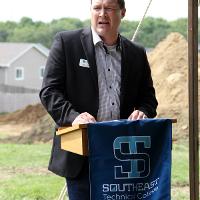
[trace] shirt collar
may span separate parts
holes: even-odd
[[[95,47],[98,43],[100,43],[105,46],[105,45],[101,38],[100,37],[93,28],[94,27],[91,27],[92,33],[93,43]],[[116,50],[122,51],[121,50],[121,38],[120,34],[118,34],[117,45],[116,46]]]
[[[93,28],[94,27],[91,27],[93,40],[94,47],[97,43],[102,42],[103,43],[102,39],[100,37]]]

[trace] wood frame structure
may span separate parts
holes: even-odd
[[[189,66],[188,70],[189,74],[188,78],[189,94],[189,165],[190,185],[190,200],[198,200],[199,198],[199,144],[198,121],[198,0],[188,0],[188,66]]]

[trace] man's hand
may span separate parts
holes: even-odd
[[[147,117],[142,111],[136,110],[134,111],[133,111],[131,115],[130,115],[128,119],[131,120],[135,120],[147,118]]]
[[[84,124],[97,122],[96,121],[95,118],[93,116],[86,112],[85,112],[83,113],[82,113],[76,117],[74,121],[73,120],[72,125]]]

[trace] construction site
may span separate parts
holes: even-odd
[[[187,144],[189,140],[189,122],[188,85],[188,44],[186,39],[180,33],[171,33],[155,47],[152,51],[148,52],[148,58],[151,68],[156,94],[158,101],[157,118],[164,118],[177,119],[177,123],[173,124],[173,144]],[[11,113],[5,113],[0,115],[0,143],[5,144],[51,144],[52,142],[55,124],[48,113],[44,109],[42,105],[40,103],[33,105],[29,105],[24,108]],[[186,199],[188,199],[189,191],[189,180],[188,183],[175,185],[172,189],[172,193],[176,195],[178,191],[186,195]],[[12,169],[4,169],[0,171],[0,176],[6,179],[12,175],[10,174],[23,173]],[[48,170],[42,168],[35,172],[36,173],[49,174]],[[200,77],[200,69],[198,72],[198,77]],[[200,56],[199,61],[200,63]]]
[[[148,57],[151,68],[154,85],[158,101],[157,118],[170,118],[177,119],[177,124],[174,125],[173,130],[173,141],[184,140],[188,140],[188,63],[187,42],[185,38],[178,33],[171,33],[150,52],[148,53]],[[52,139],[52,135],[54,130],[54,123],[50,116],[46,112],[41,104],[34,105],[29,105],[24,108],[11,113],[0,115],[0,133],[5,133],[0,136],[2,142],[31,143],[44,142],[48,142]],[[198,71],[199,75],[200,71]]]

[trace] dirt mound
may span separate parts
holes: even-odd
[[[16,112],[10,113],[3,115],[0,116],[1,132],[0,142],[7,143],[5,142],[14,143],[28,143],[43,142],[47,142],[52,139],[52,135],[54,127],[54,123],[41,104],[38,104],[34,105],[29,105],[27,106],[23,109],[17,110]]]
[[[22,132],[22,134],[18,137],[16,138],[18,143],[29,143],[42,142],[46,142],[50,141],[53,137],[53,135],[55,128],[55,124],[50,115],[47,114],[45,115],[39,119],[35,125],[33,125],[31,129],[27,131]]]
[[[18,110],[12,113],[10,113],[3,115],[0,116],[0,122],[3,123],[12,123],[17,124],[15,123],[26,124],[31,124],[35,123],[39,119],[45,115],[47,113],[41,104],[37,104],[35,105],[29,105],[27,106],[23,109]]]
[[[155,86],[157,93],[157,98],[161,105],[169,106],[169,107],[173,106],[177,106],[181,104],[182,106],[186,107],[188,103],[187,83],[188,79],[188,62],[187,43],[186,39],[178,33],[172,33],[167,36],[167,38],[159,43],[156,47],[149,55],[149,60],[152,70],[152,74],[154,81]]]
[[[156,95],[159,103],[158,110],[158,117],[164,117],[177,118],[178,122],[174,127],[173,135],[175,139],[186,138],[188,137],[188,51],[188,47],[186,39],[182,35],[178,33],[171,33],[162,41],[158,44],[152,52],[148,54],[148,58],[151,66],[155,89],[156,89]]]
[[[8,134],[8,137],[7,137],[0,139],[0,142],[3,143],[8,143],[6,142],[13,143],[27,143],[29,144],[41,142],[43,143],[48,142],[53,138],[53,134],[55,129],[55,124],[50,115],[47,114],[42,117],[38,119],[36,123],[31,125],[31,127],[27,130],[23,131],[24,129],[18,134],[16,135],[12,135]]]

